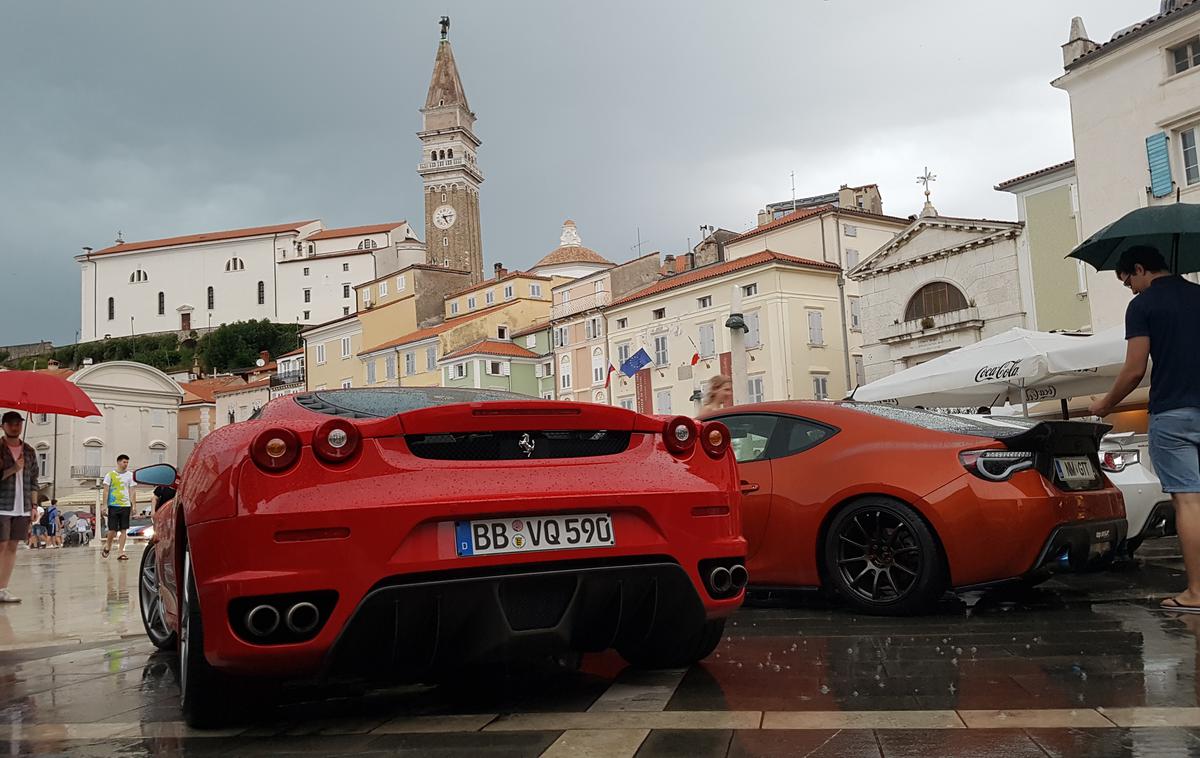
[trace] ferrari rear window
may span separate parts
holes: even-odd
[[[847,402],[839,404],[845,408],[930,430],[956,434],[1002,439],[1022,434],[1038,422],[1023,418],[978,416],[968,417],[939,413],[925,410],[904,408],[875,404]]]
[[[536,399],[524,395],[501,391],[429,387],[425,388],[394,388],[322,390],[295,396],[297,403],[310,410],[329,415],[357,418],[382,418],[408,411],[438,406],[460,403],[495,401],[532,400]]]

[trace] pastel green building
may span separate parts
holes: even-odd
[[[554,380],[549,328],[545,323],[513,335],[512,340],[484,339],[451,354],[441,360],[442,386],[448,387],[502,390],[539,398],[553,399]]]

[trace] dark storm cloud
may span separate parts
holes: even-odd
[[[0,343],[73,339],[78,327],[78,248],[110,245],[118,229],[130,240],[313,218],[338,226],[407,218],[420,227],[423,215],[415,136],[436,45],[438,16],[449,13],[455,53],[482,140],[484,248],[488,261],[524,268],[556,245],[562,219],[576,219],[585,243],[614,260],[628,259],[639,227],[647,249],[678,253],[706,222],[740,230],[752,224],[757,207],[789,197],[792,170],[799,196],[829,191],[844,183],[880,182],[887,212],[907,216],[922,202],[912,178],[928,163],[940,177],[933,200],[944,213],[1009,218],[1015,214],[1011,196],[992,192],[995,182],[1072,156],[1066,95],[1052,88],[1071,16],[1082,13],[1094,40],[1157,11],[1154,0],[818,1],[755,3],[375,2],[110,2],[10,2],[0,9],[0,246],[10,310],[37,316],[0,321]]]

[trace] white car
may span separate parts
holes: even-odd
[[[1101,444],[1100,455],[1101,466],[1112,483],[1121,490],[1125,504],[1128,529],[1125,553],[1131,556],[1145,540],[1175,534],[1175,512],[1169,495],[1164,493],[1159,480],[1153,470],[1149,454],[1148,435],[1127,432],[1106,435]]]

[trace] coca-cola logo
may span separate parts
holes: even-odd
[[[1008,379],[1018,376],[1021,360],[1015,360],[1013,361],[1007,361],[998,365],[982,367],[977,373],[975,377],[975,382],[978,383]]]
[[[1047,387],[1043,387],[1028,389],[1026,391],[1026,399],[1031,402],[1036,402],[1049,399],[1054,399],[1057,395],[1057,389],[1051,385]]]

